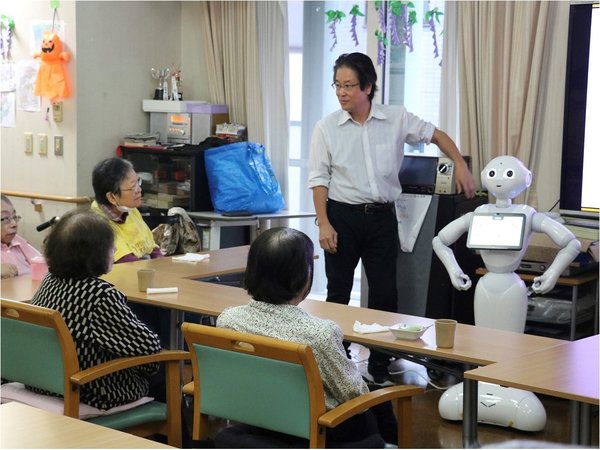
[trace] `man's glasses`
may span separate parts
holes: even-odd
[[[0,221],[3,225],[11,223],[11,221],[15,221],[13,222],[18,223],[21,219],[23,217],[19,216],[15,215],[16,216],[8,217],[2,217],[0,220]]]
[[[349,84],[340,84],[335,82],[331,84],[331,87],[336,91],[343,90],[347,92],[348,92],[361,83]]]
[[[142,179],[138,177],[137,180],[136,184],[131,188],[125,189],[119,189],[122,191],[134,191],[139,189],[142,185]]]

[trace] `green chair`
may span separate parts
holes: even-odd
[[[410,385],[386,387],[357,397],[329,411],[326,410],[322,379],[314,356],[309,346],[262,336],[190,323],[182,323],[182,331],[191,354],[193,381],[183,387],[184,394],[193,395],[193,440],[207,439],[208,416],[214,416],[280,433],[306,439],[306,446],[313,448],[324,448],[326,444],[325,428],[332,428],[373,406],[388,401],[392,400],[398,421],[398,444],[403,447],[411,447],[412,396],[424,392],[422,388]]]
[[[187,360],[189,356],[188,352],[164,350],[157,354],[142,356],[118,358],[84,370],[80,371],[75,345],[71,335],[60,313],[54,310],[8,300],[1,300],[1,375],[3,379],[21,383],[61,395],[64,399],[64,415],[79,418],[80,398],[80,388],[91,381],[117,371],[141,365],[158,362],[166,364],[167,404],[155,401],[118,413],[91,418],[86,420],[100,425],[120,430],[143,437],[158,434],[166,435],[169,445],[180,447],[182,442],[181,429],[181,398],[180,361]]]

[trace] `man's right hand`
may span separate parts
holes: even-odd
[[[325,251],[333,254],[337,252],[337,233],[330,223],[325,224],[319,224],[319,241],[321,248]]]

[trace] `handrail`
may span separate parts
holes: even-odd
[[[84,204],[91,203],[93,199],[85,196],[79,197],[52,195],[34,193],[14,191],[2,190],[1,193],[7,196],[12,197],[20,197],[33,199],[40,200],[47,200],[51,201],[79,204]]]

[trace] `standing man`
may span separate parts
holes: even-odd
[[[395,204],[402,191],[398,176],[404,153],[404,144],[434,143],[454,162],[457,191],[471,198],[475,192],[475,181],[457,147],[448,135],[431,124],[410,113],[402,106],[379,105],[372,102],[376,89],[377,75],[371,59],[363,53],[342,54],[335,63],[333,84],[341,109],[320,120],[315,127],[311,142],[309,186],[313,191],[313,198],[319,231],[320,246],[324,250],[328,292],[327,301],[345,304],[349,303],[355,268],[361,258],[369,286],[368,308],[397,312],[396,264],[399,245]],[[389,356],[371,349],[368,365],[368,371],[374,383],[382,385],[392,384],[388,370]]]

